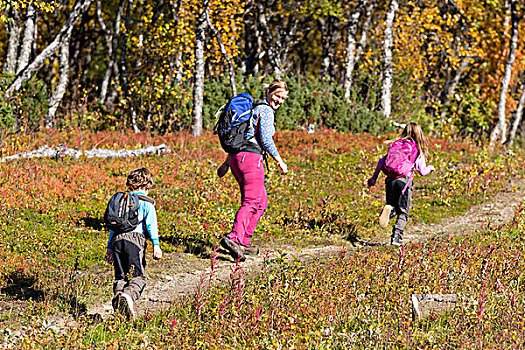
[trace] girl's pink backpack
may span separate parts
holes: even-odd
[[[387,177],[394,178],[413,176],[414,165],[418,155],[418,148],[416,143],[411,137],[394,141],[390,146],[387,153],[382,171]]]

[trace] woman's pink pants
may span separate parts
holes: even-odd
[[[241,205],[236,215],[232,230],[227,237],[235,242],[245,246],[251,245],[251,237],[253,236],[255,228],[267,207],[267,195],[264,183],[264,172],[263,155],[251,152],[241,152],[232,156],[230,160],[230,168],[239,185],[241,194]]]

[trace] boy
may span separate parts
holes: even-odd
[[[155,260],[161,259],[162,253],[159,244],[157,220],[156,212],[153,200],[146,197],[151,189],[154,188],[153,176],[147,168],[138,168],[133,170],[128,174],[126,184],[130,191],[134,191],[140,197],[138,214],[139,222],[138,226],[130,232],[115,232],[110,229],[107,247],[107,251],[104,257],[105,261],[114,265],[115,279],[113,286],[114,295],[111,305],[129,320],[133,320],[135,316],[133,304],[140,296],[146,284],[145,271],[145,253],[147,242],[146,237],[149,236],[153,244],[153,256]]]

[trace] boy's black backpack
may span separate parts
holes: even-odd
[[[113,195],[109,201],[104,216],[104,220],[105,224],[108,228],[116,233],[121,233],[133,231],[140,223],[138,214],[139,208],[139,201],[142,200],[148,201],[154,205],[154,200],[146,196],[137,194],[131,191],[121,191]]]
[[[253,109],[262,102],[256,103],[253,97],[247,93],[240,93],[230,99],[226,105],[222,106],[216,114],[219,115],[217,123],[214,129],[219,138],[220,143],[225,152],[232,154],[236,154],[244,150],[248,149],[263,153],[260,147],[255,143],[245,138],[245,134],[249,131]]]

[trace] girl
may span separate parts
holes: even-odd
[[[379,160],[374,173],[368,181],[368,186],[374,186],[380,171],[383,171],[387,176],[385,181],[386,197],[386,204],[382,211],[379,220],[380,227],[386,228],[390,219],[397,215],[397,219],[392,231],[391,240],[391,244],[396,245],[401,245],[402,235],[409,217],[409,212],[413,189],[413,185],[412,180],[415,167],[420,175],[424,176],[435,170],[434,166],[430,165],[426,166],[426,158],[428,154],[429,141],[418,124],[411,122],[406,125],[399,139],[390,145],[389,154]],[[405,161],[409,163],[408,174],[406,171],[401,173],[392,171],[396,164],[392,164],[393,155],[392,149],[395,143],[397,147],[405,147],[405,150],[401,150],[398,154],[404,152],[408,155]],[[411,145],[415,146],[413,151],[407,150]],[[398,169],[403,168],[400,163]]]
[[[223,238],[220,243],[230,254],[235,260],[244,261],[244,254],[258,254],[258,248],[251,247],[251,240],[256,226],[267,207],[267,196],[264,181],[264,171],[263,156],[259,150],[261,149],[276,161],[283,174],[287,172],[287,164],[282,160],[272,138],[275,133],[274,120],[274,113],[282,104],[287,97],[289,91],[285,82],[278,80],[269,85],[265,90],[265,99],[253,109],[252,126],[245,137],[255,143],[260,147],[248,147],[244,150],[236,154],[229,154],[223,164],[216,170],[219,177],[224,176],[230,167],[235,178],[239,184],[241,195],[241,206],[237,212],[231,232]]]

